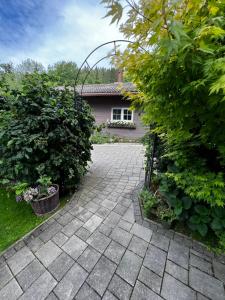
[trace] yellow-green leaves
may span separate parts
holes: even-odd
[[[107,17],[111,17],[111,24],[115,22],[119,22],[122,16],[123,10],[123,8],[120,2],[115,0],[116,1],[112,1],[102,0],[101,3],[105,5],[108,10],[107,15],[106,13],[105,18]]]

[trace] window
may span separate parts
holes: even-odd
[[[128,110],[129,109],[124,109],[123,112],[123,119],[126,121],[131,121],[132,119],[132,111]]]
[[[121,120],[122,114],[122,110],[120,109],[113,109],[113,118],[111,119],[116,120]]]
[[[111,120],[114,121],[126,121],[130,122],[133,121],[133,112],[127,108],[113,108],[112,111]]]

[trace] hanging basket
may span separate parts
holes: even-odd
[[[47,196],[43,196],[43,198],[40,198],[35,200],[31,202],[31,205],[34,211],[37,216],[41,216],[52,212],[58,208],[60,203],[59,202],[59,186],[55,184],[51,185],[54,186],[56,188],[56,192],[53,194]]]

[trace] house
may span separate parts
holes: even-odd
[[[83,89],[81,86],[77,86],[77,92],[88,102],[92,109],[95,117],[96,123],[99,125],[104,123],[106,125],[103,131],[112,135],[116,135],[122,137],[127,137],[133,139],[140,138],[145,134],[146,130],[144,126],[141,121],[141,112],[136,111],[132,111],[129,109],[130,105],[130,100],[122,95],[121,88],[127,92],[136,93],[135,86],[131,83],[114,82],[116,83],[104,84],[88,84],[83,86]]]

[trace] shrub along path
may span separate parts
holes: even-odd
[[[144,150],[141,145],[129,144],[96,145],[92,154],[93,163],[80,189],[68,205],[29,237],[6,252],[0,259],[0,299],[62,299],[102,299],[106,300],[121,299],[142,300],[140,299],[197,300],[202,299],[224,300],[225,264],[222,258],[215,258],[213,254],[206,251],[200,245],[173,233],[172,231],[164,231],[157,227],[147,228],[135,223],[131,197],[134,189],[143,178],[144,174],[143,168]]]

